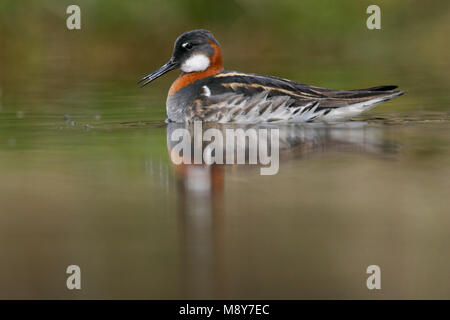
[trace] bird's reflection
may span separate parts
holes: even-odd
[[[211,128],[217,129],[225,138],[227,129],[259,130],[264,129],[270,130],[277,129],[279,134],[278,146],[279,152],[280,170],[283,170],[283,163],[291,161],[305,161],[317,155],[325,155],[331,152],[360,153],[378,155],[387,155],[395,153],[395,146],[384,139],[384,128],[361,122],[349,122],[334,125],[311,124],[305,125],[248,125],[244,126],[228,125],[207,125],[196,131],[191,125],[169,123],[167,127],[167,146],[176,173],[179,198],[179,216],[181,235],[181,245],[183,258],[182,271],[184,282],[185,298],[224,298],[224,279],[221,260],[223,256],[222,243],[224,202],[224,186],[227,175],[237,174],[253,166],[246,164],[205,164],[203,158],[201,164],[188,164],[181,155],[173,152],[181,140],[181,134],[175,134],[177,129],[183,129],[187,134],[183,137],[191,142],[190,163],[194,163],[194,144],[201,148],[201,155],[209,143],[203,141],[205,131]],[[245,155],[248,160],[249,153],[248,146],[252,144],[251,138],[259,140],[261,136],[250,135],[245,142]],[[266,139],[267,147],[273,152],[270,139]],[[228,170],[227,166],[232,166],[234,170]],[[225,150],[228,144],[222,143]],[[256,145],[262,141],[256,141]],[[267,179],[273,178],[268,175]]]

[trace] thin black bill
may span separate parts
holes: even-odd
[[[146,85],[156,79],[168,72],[178,67],[178,66],[179,65],[171,60],[152,73],[149,74],[142,78],[138,81],[138,84],[145,82],[140,86],[142,87]]]

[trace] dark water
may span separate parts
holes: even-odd
[[[257,165],[173,165],[169,156],[167,136],[171,129],[164,122],[164,106],[144,103],[141,96],[105,90],[90,85],[89,90],[77,92],[73,102],[66,92],[59,101],[39,96],[4,96],[0,118],[0,250],[1,254],[0,275],[1,298],[449,298],[450,237],[449,190],[450,178],[449,117],[445,112],[371,113],[341,125],[280,125],[280,167],[277,175],[261,176]],[[366,288],[366,267],[373,264],[380,265],[382,272],[382,290],[374,293]],[[75,292],[66,289],[66,267],[72,264],[80,265],[82,272],[82,290]],[[400,98],[382,107],[388,110],[390,104],[403,104]],[[77,109],[76,104],[89,105],[89,108]]]

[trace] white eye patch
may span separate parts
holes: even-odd
[[[182,71],[187,73],[192,72],[197,72],[206,70],[209,66],[210,65],[210,61],[208,57],[202,54],[195,54],[189,58],[181,65],[181,69]]]

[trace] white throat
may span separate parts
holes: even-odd
[[[181,70],[186,73],[193,72],[197,72],[206,70],[209,67],[210,63],[209,57],[205,55],[201,54],[195,54],[188,58],[181,66]]]

